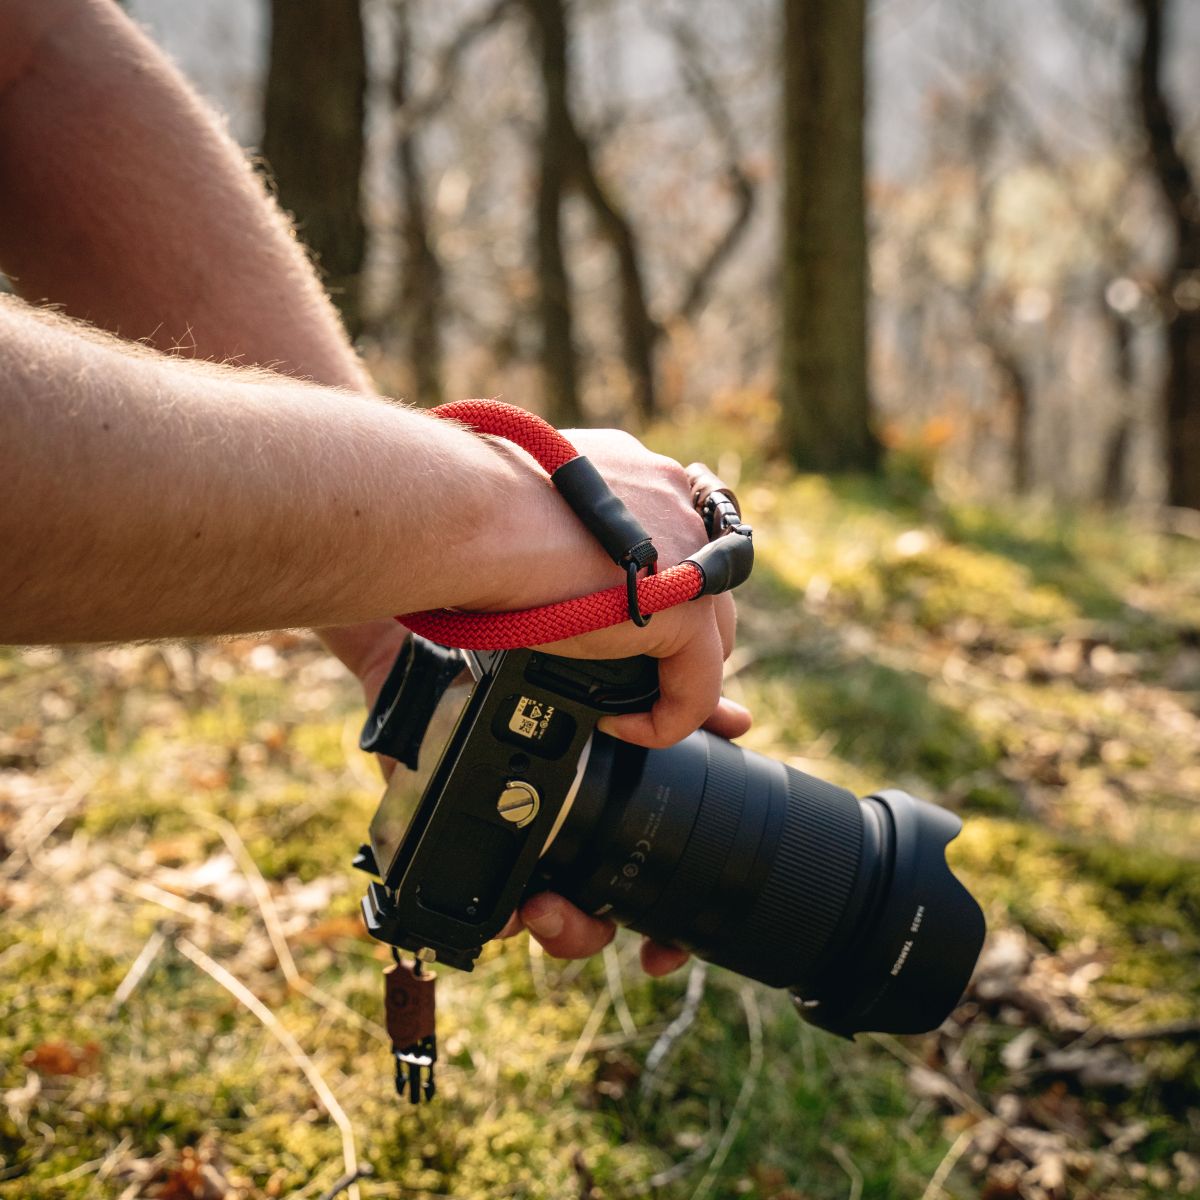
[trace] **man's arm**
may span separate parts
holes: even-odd
[[[170,62],[112,0],[5,0],[0,12],[0,265],[30,302],[50,301],[71,315],[130,339],[205,359],[260,365],[330,385],[370,392],[370,384],[288,223],[211,108],[201,101]]]
[[[49,301],[100,327],[197,357],[255,363],[327,384],[368,392],[370,386],[290,229],[212,113],[111,0],[5,0],[0,15],[0,263],[25,297]],[[732,637],[733,603],[725,596],[656,617],[648,631],[613,630],[559,649],[584,656],[648,652],[662,656],[663,699],[651,715],[612,720],[611,732],[653,745],[676,740],[712,712],[708,727],[733,736],[748,725],[747,714],[718,699],[722,642]],[[471,562],[471,577],[494,584],[493,607],[516,607],[613,583],[612,569],[573,527],[575,563],[546,556],[549,536],[565,513],[553,504],[533,533],[539,561],[525,564],[528,531],[512,526],[525,495],[538,497],[526,515],[540,522],[546,489],[529,491],[521,458],[457,441],[448,450],[461,477],[480,454],[487,462],[474,480],[490,489],[484,517],[466,529],[485,531],[487,544],[524,576],[517,590],[507,590],[503,563]],[[324,568],[352,573],[345,578],[308,577],[288,599],[289,612],[313,604],[312,588],[358,593],[306,620],[316,624],[354,620],[351,626],[321,630],[327,644],[373,688],[387,669],[402,631],[391,621],[360,622],[346,614],[409,608],[400,595],[379,609],[374,602],[392,587],[390,561],[423,562],[429,582],[443,589],[448,545],[461,568],[471,545],[451,541],[433,563],[415,558],[412,509],[404,513],[402,543],[363,563],[365,522],[348,518],[340,499],[329,514],[341,521],[335,556]],[[665,562],[690,553],[699,537],[681,471],[612,435],[579,434],[579,442],[658,541]],[[318,414],[335,445],[326,444],[314,471],[328,485],[334,471],[395,470],[400,449],[391,439],[421,431],[419,444],[407,448],[424,470],[447,432],[416,414],[338,401],[337,414],[348,422],[339,435],[326,402],[305,390],[303,403],[274,410],[276,419]],[[157,375],[160,400],[199,391],[206,419],[218,419],[213,405],[241,403],[235,385]],[[422,517],[434,497],[462,520],[475,521],[471,505],[454,510],[455,486],[440,474],[436,482],[419,474],[390,491],[395,513],[422,481]],[[315,513],[307,489],[288,532],[302,539],[328,519]],[[253,573],[243,578],[239,625],[281,621],[283,609],[249,619],[245,594],[260,581]],[[220,589],[203,615],[202,628],[228,627],[233,612],[216,608]],[[8,311],[9,331],[24,327],[9,352],[21,354],[30,316]],[[61,448],[86,459],[96,448],[74,431]],[[292,447],[292,463],[313,452],[308,425]],[[146,397],[137,387],[120,393],[126,419]],[[50,575],[45,582],[49,618],[58,592]],[[143,618],[164,593],[139,599]],[[248,464],[228,459],[225,472],[240,476]],[[360,433],[355,453],[343,443],[354,429]],[[264,402],[267,384],[255,384],[253,399]],[[275,424],[272,454],[286,440]],[[150,423],[161,444],[164,428]]]
[[[127,344],[11,300],[0,302],[0,439],[6,467],[0,479],[0,642],[87,642],[214,634],[360,621],[433,606],[489,607],[522,588],[521,573],[532,573],[539,535],[566,534],[560,556],[583,552],[594,570],[598,557],[573,539],[560,502],[534,468],[454,425],[384,401],[292,381],[283,376],[178,360]],[[569,587],[565,561],[557,586]]]
[[[0,179],[0,265],[29,300],[53,302],[63,311],[132,340],[210,360],[258,364],[321,383],[370,393],[370,383],[292,230],[214,113],[194,93],[163,54],[111,0],[8,0],[0,22]],[[322,630],[324,641],[370,686],[376,684],[403,636],[403,629],[388,623]]]

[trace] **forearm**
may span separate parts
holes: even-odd
[[[0,192],[0,264],[14,276],[20,293],[32,300],[49,300],[66,311],[124,336],[203,358],[261,365],[322,383],[371,393],[371,385],[289,224],[215,116],[158,49],[108,0],[8,0],[9,40],[0,39],[0,169],[7,185]],[[320,630],[325,643],[361,674],[399,638],[400,630],[357,625]]]
[[[67,313],[128,338],[202,358],[267,366],[329,385],[368,389],[367,379],[286,220],[268,199],[260,179],[214,116],[162,54],[110,0],[6,0],[0,55],[0,267],[13,277],[19,293],[33,302],[50,301]]]
[[[0,642],[78,642],[209,634],[360,622],[435,605],[484,606],[521,591],[548,539],[567,549],[557,578],[544,576],[545,600],[570,590],[570,551],[579,538],[570,514],[535,470],[453,425],[389,403],[260,374],[180,361],[93,335],[9,301],[0,312]]]

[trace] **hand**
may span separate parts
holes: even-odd
[[[731,595],[707,596],[658,614],[641,630],[629,623],[544,647],[554,653],[583,658],[617,658],[643,653],[660,659],[660,699],[649,713],[603,718],[599,727],[605,732],[651,748],[670,746],[701,726],[729,739],[749,729],[751,716],[742,706],[720,696],[722,664],[732,649],[736,616]],[[705,543],[707,531],[691,503],[691,487],[686,473],[679,463],[649,451],[630,435],[614,430],[575,430],[565,434],[589,458],[654,539],[662,567],[675,564]],[[546,545],[555,547],[523,594],[485,597],[477,607],[498,610],[523,608],[621,583],[623,575],[561,501],[555,507],[557,527],[547,531]],[[524,928],[555,958],[584,958],[600,952],[616,935],[614,922],[589,916],[558,895],[546,892],[529,899],[498,936],[509,938]],[[369,704],[373,702],[404,637],[404,630],[395,623],[379,622],[322,633],[327,643],[362,680]],[[667,974],[688,960],[686,951],[644,938],[641,950],[642,969],[654,976]],[[522,453],[505,444],[497,447],[528,471],[541,473]],[[385,775],[392,764],[382,759]]]
[[[721,697],[722,663],[732,649],[736,620],[733,598],[728,593],[698,599],[654,615],[644,629],[629,623],[540,647],[551,652],[577,658],[619,658],[643,653],[659,659],[660,698],[650,712],[601,719],[600,730],[651,749],[673,745],[702,725],[723,736],[736,737],[747,730],[751,718],[744,708]],[[705,526],[692,505],[688,474],[678,462],[650,451],[629,434],[614,430],[565,430],[564,435],[586,456],[653,538],[661,567],[673,566],[707,541]],[[498,610],[520,609],[585,594],[624,582],[624,575],[560,499],[548,508],[539,540],[543,555],[515,592],[484,593],[474,608]],[[497,443],[497,448],[545,483],[545,475],[522,453],[507,443]]]

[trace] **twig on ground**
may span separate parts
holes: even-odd
[[[843,1146],[837,1143],[827,1141],[825,1145],[830,1152],[852,1181],[848,1200],[860,1200],[862,1192],[864,1179],[862,1173]]]
[[[991,1121],[997,1123],[1005,1130],[1009,1128],[1008,1123],[1004,1121],[959,1086],[943,1072],[934,1071],[944,1084],[946,1097],[954,1101],[962,1110],[970,1113],[982,1121]],[[934,1070],[889,1034],[870,1033],[866,1035],[907,1066],[926,1071]]]
[[[282,1026],[273,1012],[239,980],[226,969],[185,937],[178,937],[173,944],[179,951],[247,1008],[277,1040],[304,1075],[341,1134],[343,1159],[347,1175],[353,1177],[347,1187],[349,1200],[362,1200],[357,1183],[359,1168],[354,1132],[348,1117],[322,1075],[292,1034]]]
[[[694,1022],[704,995],[708,967],[703,961],[695,959],[690,969],[683,1007],[678,1015],[666,1028],[648,1052],[639,1086],[639,1093],[644,1096],[650,1092],[657,1081],[657,1077],[662,1065],[678,1041],[688,1030]]]
[[[122,874],[123,878],[119,886],[122,891],[184,917],[197,926],[206,930],[222,925],[227,936],[237,939],[238,932],[232,921],[204,905],[188,900],[145,880]]]
[[[872,1033],[867,1035],[900,1061],[915,1069],[936,1074],[944,1086],[944,1098],[955,1104],[963,1111],[975,1116],[980,1123],[971,1131],[977,1137],[986,1129],[993,1130],[1014,1152],[1029,1161],[1029,1149],[1013,1136],[1013,1125],[987,1108],[957,1084],[945,1073],[931,1068],[918,1056],[910,1051],[889,1034]],[[1076,1136],[1064,1125],[1056,1125],[1057,1129],[1072,1139]]]
[[[115,991],[108,1009],[108,1016],[113,1016],[121,1009],[138,986],[159,953],[166,940],[167,935],[160,924],[156,926]]]
[[[31,864],[41,848],[62,822],[75,811],[86,796],[96,777],[90,770],[73,782],[63,794],[59,802],[40,814],[33,823],[33,830],[26,836],[20,837],[6,859],[0,866],[0,878],[14,877],[24,862]]]
[[[943,1186],[960,1159],[970,1147],[981,1130],[981,1126],[975,1126],[962,1131],[946,1152],[922,1194],[921,1200],[936,1200],[945,1194]]]
[[[319,1200],[332,1200],[355,1184],[358,1179],[368,1177],[373,1174],[373,1169],[370,1164],[364,1164],[352,1172],[348,1172],[341,1177],[319,1197]]]
[[[622,973],[619,958],[614,944],[610,942],[604,949],[603,956],[608,988],[612,999],[613,1007],[625,1035],[631,1038],[637,1036],[638,1028],[630,1011],[624,991]]]
[[[342,1001],[330,995],[306,979],[298,970],[285,935],[270,889],[235,826],[224,818],[204,814],[205,819],[216,829],[244,876],[257,905],[277,960],[289,986],[322,1008],[338,1014],[385,1045],[390,1045],[390,1038],[382,1026],[364,1017]]]
[[[588,1052],[611,1003],[611,998],[607,990],[599,995],[560,1076],[561,1087],[565,1087],[565,1082],[580,1065]]]
[[[758,1084],[764,1057],[762,1020],[754,988],[747,983],[738,990],[746,1018],[750,1049],[750,1057],[745,1076],[726,1127],[703,1177],[692,1195],[691,1200],[704,1200],[711,1188],[732,1147]]]
[[[1099,1046],[1137,1041],[1160,1041],[1185,1042],[1200,1039],[1200,1020],[1191,1020],[1185,1019],[1176,1021],[1127,1030],[1098,1029],[1094,1036],[1087,1039],[1089,1045]]]

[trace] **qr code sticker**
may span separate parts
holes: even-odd
[[[510,730],[528,739],[537,739],[543,736],[555,709],[523,695],[518,702],[509,723]]]

